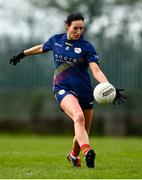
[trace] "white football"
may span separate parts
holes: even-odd
[[[97,103],[102,104],[108,104],[112,103],[115,98],[116,94],[116,90],[114,86],[108,82],[102,82],[104,83],[99,83],[95,88],[93,94],[95,99]]]

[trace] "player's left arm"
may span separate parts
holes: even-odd
[[[89,65],[90,68],[94,78],[100,83],[103,82],[108,82],[108,80],[104,74],[99,67],[97,63],[93,62],[90,62]],[[116,91],[116,96],[113,102],[113,105],[117,104],[115,103],[119,104],[124,103],[127,98],[127,97],[122,94],[122,91],[124,91],[124,89],[121,89],[117,88]]]
[[[93,76],[99,83],[104,82],[108,82],[108,80],[104,74],[99,67],[97,63],[93,62],[90,62],[89,65],[90,68]]]

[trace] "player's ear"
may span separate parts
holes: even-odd
[[[68,30],[69,28],[69,26],[66,22],[65,24],[65,29]]]

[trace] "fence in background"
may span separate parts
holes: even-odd
[[[36,55],[38,56],[27,57],[20,62],[17,66],[11,66],[9,63],[9,58],[25,47],[30,47],[33,45],[19,45],[16,49],[9,40],[8,51],[5,44],[0,44],[1,57],[0,58],[0,130],[15,131],[25,129],[34,132],[60,132],[58,133],[66,132],[70,132],[70,121],[67,121],[65,116],[60,112],[52,92],[52,86],[53,70],[54,68],[52,54]],[[105,134],[128,135],[130,134],[141,135],[141,130],[142,125],[141,121],[142,117],[142,106],[141,102],[142,96],[142,75],[141,71],[142,63],[142,52],[133,48],[128,44],[126,45],[123,41],[119,40],[118,42],[100,42],[97,47],[100,58],[100,65],[102,69],[114,86],[124,88],[128,99],[124,105],[113,107],[112,105],[105,107],[100,106],[96,104],[94,109],[95,113],[95,122],[93,127],[98,134]],[[94,85],[97,83],[93,80]],[[61,126],[56,126],[60,124]]]

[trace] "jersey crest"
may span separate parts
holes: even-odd
[[[75,53],[79,54],[80,53],[82,52],[81,48],[74,48]]]

